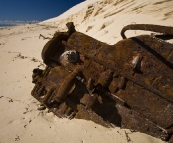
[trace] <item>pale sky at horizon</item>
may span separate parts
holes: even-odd
[[[77,4],[81,3],[82,2],[86,0],[83,0],[43,0],[0,0],[0,21],[11,20],[16,21],[14,20],[29,21],[36,20],[41,21],[56,17],[63,13],[69,9]]]

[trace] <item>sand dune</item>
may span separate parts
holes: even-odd
[[[74,120],[62,119],[57,117],[45,110],[41,111],[36,109],[39,107],[39,103],[32,97],[30,93],[34,85],[32,83],[32,70],[37,67],[44,68],[41,57],[41,51],[43,47],[48,40],[40,36],[40,34],[50,38],[52,37],[55,31],[62,31],[66,30],[65,24],[70,21],[74,22],[77,30],[109,44],[114,44],[121,39],[120,32],[123,27],[128,24],[135,23],[158,24],[171,26],[173,22],[173,11],[172,9],[173,1],[169,0],[155,0],[151,1],[147,0],[143,1],[135,0],[117,0],[119,1],[111,0],[88,0],[72,8],[60,16],[59,17],[47,20],[38,24],[26,24],[26,25],[0,29],[0,62],[1,68],[0,72],[1,76],[0,85],[0,109],[1,113],[0,120],[0,143],[24,142],[26,143],[33,142],[37,143],[41,142],[45,143],[50,142],[50,143],[57,142],[66,143],[64,142],[81,143],[94,143],[98,142],[103,143],[107,142],[126,143],[159,143],[164,142],[159,139],[137,132],[135,132],[118,128],[106,128],[89,121],[72,119]],[[128,37],[145,33],[149,33],[150,32],[138,31],[128,31],[126,35]]]
[[[167,26],[171,26],[172,22],[172,17],[173,13],[172,8],[173,1],[167,0],[152,0],[154,1],[147,0],[143,1],[135,0],[122,0],[124,1],[118,0],[120,1],[112,0],[105,0],[101,1],[98,1],[94,3],[86,4],[87,6],[79,11],[80,12],[75,12],[73,8],[66,12],[66,13],[65,17],[61,16],[60,20],[59,17],[47,20],[41,23],[45,24],[58,26],[58,28],[64,30],[67,28],[63,25],[65,25],[67,21],[73,21],[75,24],[77,30],[95,38],[102,41],[110,44],[114,44],[120,40],[121,40],[120,34],[119,34],[121,30],[125,25],[130,24],[158,24]],[[137,31],[128,31],[127,33],[127,37],[142,34],[149,33],[151,32]],[[109,32],[107,32],[103,36],[103,34],[105,30]],[[103,30],[102,26],[105,25]],[[91,2],[90,0],[86,2]],[[106,25],[104,24],[107,23]]]

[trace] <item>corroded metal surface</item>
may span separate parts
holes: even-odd
[[[42,56],[43,60],[47,66],[45,70],[35,69],[33,71],[33,82],[35,86],[31,94],[46,107],[59,117],[77,118],[90,120],[107,127],[117,126],[131,129],[146,133],[164,140],[169,140],[173,133],[173,45],[164,41],[153,35],[143,35],[122,40],[114,45],[108,45],[75,30],[72,22],[67,24],[69,31],[56,33],[52,39],[47,43],[43,49]],[[160,36],[160,38],[169,39],[173,34],[172,27],[164,27],[156,25],[146,25],[130,25],[122,29],[121,35],[125,38],[124,32],[130,29],[149,30],[164,33],[164,36]],[[161,32],[157,28],[165,28]]]

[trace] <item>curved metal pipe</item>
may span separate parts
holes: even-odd
[[[166,35],[173,35],[173,27],[167,26],[154,25],[150,24],[132,24],[125,26],[121,31],[121,35],[123,39],[126,39],[125,32],[125,31],[130,30],[138,30],[151,31],[165,34]]]

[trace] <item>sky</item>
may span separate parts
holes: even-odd
[[[56,17],[58,16],[69,9],[77,4],[81,3],[82,2],[86,0],[0,0],[0,21],[11,20],[15,21],[18,20],[25,21],[29,21],[36,20],[41,21]]]

